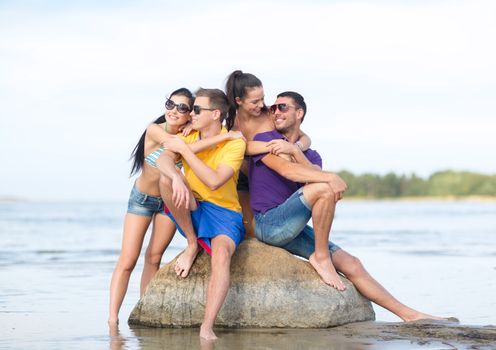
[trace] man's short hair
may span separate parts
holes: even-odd
[[[229,103],[226,94],[222,90],[218,89],[208,89],[200,88],[195,93],[196,97],[208,97],[210,102],[210,108],[217,109],[221,111],[220,121],[223,122],[227,115],[229,108]]]
[[[286,91],[277,95],[277,98],[284,97],[288,97],[292,98],[297,108],[301,108],[302,109],[304,113],[302,119],[301,117],[301,121],[302,123],[306,114],[307,108],[307,107],[305,102],[303,96],[296,92],[292,91]]]

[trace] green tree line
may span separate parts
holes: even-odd
[[[464,171],[443,171],[437,172],[425,179],[414,174],[406,175],[398,175],[394,173],[389,173],[383,176],[369,173],[359,175],[355,175],[348,171],[344,170],[338,173],[348,184],[347,197],[360,197],[379,198],[427,196],[439,197],[446,196],[454,196],[458,197],[469,196],[496,196],[496,175],[488,175]]]

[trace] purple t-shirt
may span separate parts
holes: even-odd
[[[295,192],[303,185],[300,183],[294,182],[281,176],[276,172],[265,165],[261,159],[265,157],[267,153],[257,155],[250,158],[249,177],[250,199],[251,208],[256,213],[263,212],[278,206],[283,203]],[[287,139],[276,130],[271,131],[257,134],[254,138],[255,141],[270,141],[274,139]],[[316,151],[310,149],[304,152],[308,160],[312,163],[322,167],[322,160],[320,156]]]

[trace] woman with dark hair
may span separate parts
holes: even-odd
[[[168,138],[180,132],[184,126],[188,123],[194,100],[193,94],[187,88],[180,88],[172,93],[166,101],[165,106],[165,113],[154,121],[142,135],[132,153],[133,162],[131,175],[139,173],[131,192],[125,217],[121,253],[113,274],[110,287],[110,309],[108,322],[111,326],[118,324],[118,314],[127,290],[130,277],[139,256],[147,229],[153,221],[152,232],[145,256],[145,262],[141,280],[140,293],[142,297],[149,282],[160,266],[162,255],[172,239],[176,229],[175,224],[165,215],[163,202],[160,194],[159,185],[160,172],[157,168],[156,161],[164,149],[161,144]],[[230,132],[217,137],[199,141],[188,146],[196,153],[225,140],[242,137],[240,132]]]
[[[245,73],[240,70],[236,70],[228,76],[225,89],[230,105],[229,116],[226,120],[226,126],[228,130],[237,130],[241,131],[247,142],[247,155],[266,152],[271,152],[282,157],[285,150],[283,142],[273,141],[269,146],[265,143],[257,142],[252,141],[256,134],[268,131],[274,130],[274,123],[267,107],[264,102],[264,89],[261,80],[254,75],[249,73]],[[255,237],[253,225],[253,215],[250,205],[250,200],[247,173],[248,175],[248,162],[245,160],[242,165],[238,180],[238,195],[243,213],[243,221],[246,231],[248,237]],[[299,139],[295,144],[303,150],[307,150],[310,147],[311,141],[309,137],[302,132]],[[259,146],[254,148],[255,144]]]

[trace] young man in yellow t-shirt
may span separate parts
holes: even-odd
[[[236,248],[244,237],[245,233],[236,187],[239,170],[245,153],[245,143],[243,139],[228,140],[195,155],[186,144],[218,135],[228,131],[221,125],[228,112],[228,101],[224,92],[218,89],[201,89],[197,91],[192,113],[192,126],[196,131],[186,137],[173,137],[164,142],[165,151],[157,161],[161,176],[160,184],[161,194],[172,218],[176,223],[178,230],[187,238],[188,246],[178,259],[175,268],[177,274],[182,277],[186,277],[200,248],[199,243],[211,255],[212,272],[208,286],[205,314],[200,331],[200,337],[207,339],[216,339],[213,327],[215,320],[228,292],[230,264],[231,258]],[[176,155],[182,156],[185,173],[184,177],[175,166]]]

